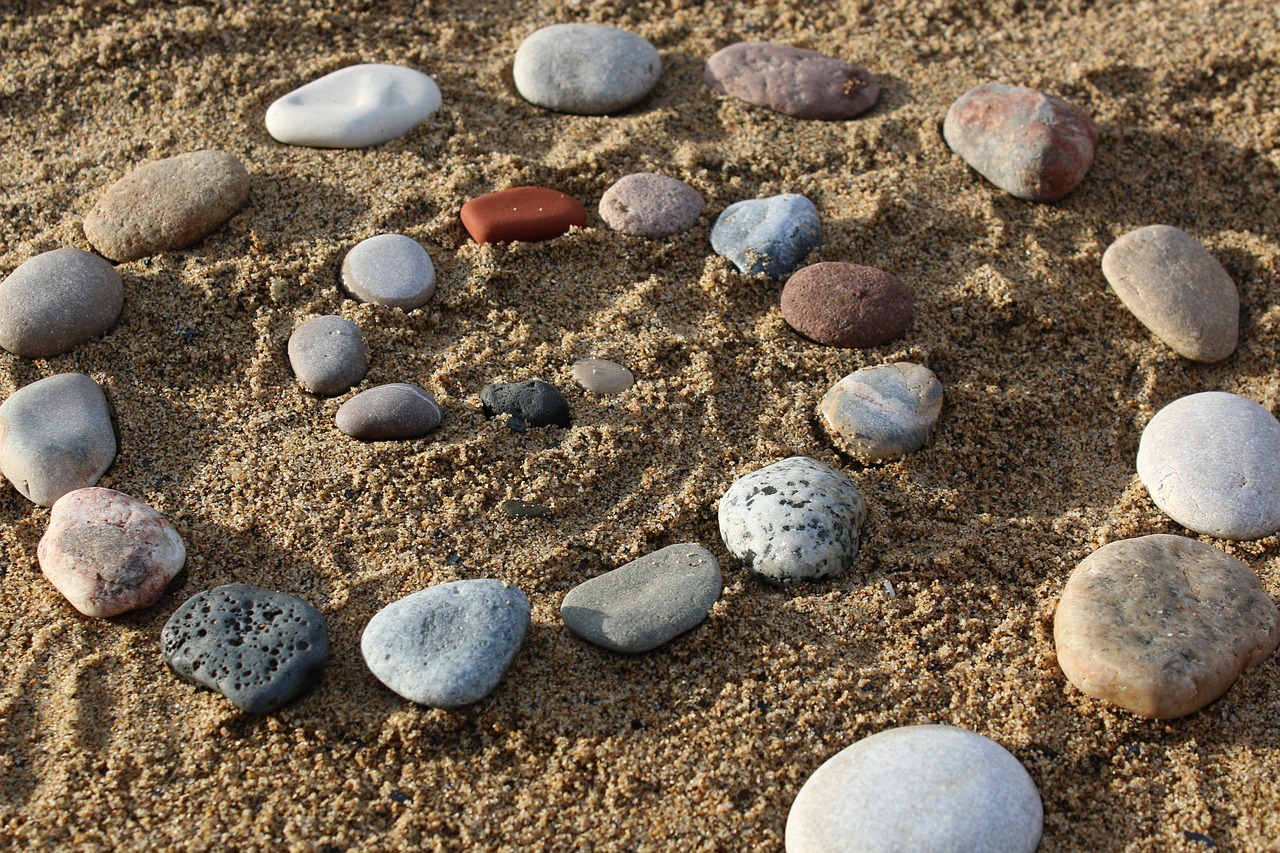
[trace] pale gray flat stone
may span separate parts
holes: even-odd
[[[571,375],[578,384],[586,390],[597,395],[610,395],[620,393],[634,385],[634,377],[630,370],[612,361],[595,358],[577,360],[571,367]]]
[[[860,369],[840,380],[824,396],[818,408],[837,445],[851,455],[866,461],[881,461],[900,458],[923,448],[940,414],[943,400],[943,389],[933,372],[922,366],[907,361]]]
[[[410,237],[398,234],[383,234],[366,239],[355,246],[345,257],[342,268],[342,281],[345,288],[352,296],[362,301],[383,306],[400,308],[407,311],[420,307],[429,301],[434,291],[436,279],[434,266],[427,250]]]
[[[0,347],[22,357],[35,358],[64,353],[107,331],[119,317],[124,303],[124,288],[120,277],[111,264],[97,255],[74,248],[63,248],[36,255],[17,267],[0,285]]]
[[[517,90],[528,102],[554,111],[586,115],[605,115],[622,111],[643,99],[655,87],[661,72],[661,58],[656,48],[644,38],[623,29],[595,24],[573,23],[552,25],[537,30],[522,42],[515,55],[513,75]]]
[[[299,382],[310,392],[321,395],[335,395],[344,393],[359,383],[365,376],[368,365],[368,352],[360,327],[348,319],[333,315],[312,318],[299,325],[290,336],[287,347],[290,364]]]
[[[403,136],[436,111],[443,103],[438,85],[427,75],[414,69],[388,64],[357,64],[329,73],[288,93],[271,104],[265,116],[266,128],[273,138],[286,144],[321,148],[362,148],[377,145]]]

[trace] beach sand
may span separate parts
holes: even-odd
[[[154,608],[108,621],[80,617],[40,574],[34,552],[50,516],[5,484],[0,499],[0,843],[10,849],[429,850],[780,850],[789,804],[820,763],[859,739],[890,727],[941,722],[990,736],[1023,762],[1044,798],[1044,851],[1271,850],[1280,842],[1280,668],[1275,657],[1245,673],[1223,699],[1187,718],[1151,722],[1087,697],[1067,683],[1055,660],[1051,617],[1069,571],[1100,544],[1141,534],[1187,532],[1156,509],[1134,472],[1139,432],[1159,407],[1187,393],[1223,389],[1280,408],[1280,7],[1268,2],[737,2],[239,2],[215,4],[5,2],[0,14],[0,276],[38,252],[87,244],[80,223],[109,184],[144,161],[211,147],[234,152],[253,175],[250,204],[200,245],[119,265],[128,296],[111,332],[62,356],[30,361],[0,352],[0,397],[54,372],[85,371],[107,391],[120,449],[102,482],[164,511],[188,544],[187,567]],[[913,289],[916,313],[903,337],[871,351],[835,350],[803,340],[781,320],[778,282],[746,278],[708,248],[709,226],[728,203],[787,191],[809,195],[822,214],[826,242],[808,261],[854,261],[894,272]],[[507,676],[485,701],[455,712],[417,707],[381,686],[361,661],[359,634],[379,607],[431,584],[484,576],[517,583],[533,602],[533,627]],[[317,691],[266,718],[243,715],[221,696],[179,681],[160,659],[159,633],[168,615],[196,590],[241,581],[304,597],[327,616],[333,658]],[[718,537],[716,501],[737,476],[797,453],[832,463],[855,479],[870,510],[858,562],[841,579],[780,590],[746,575]],[[992,187],[946,148],[939,129],[949,104],[987,80],[1034,86],[1082,105],[1101,128],[1097,160],[1080,188],[1053,205],[1019,201]],[[1180,359],[1125,311],[1100,274],[1101,253],[1119,234],[1158,221],[1187,229],[1223,263],[1241,291],[1241,342],[1233,357],[1211,366]],[[558,603],[576,583],[679,541],[708,546],[724,567],[725,592],[704,624],[659,650],[633,658],[605,652],[568,633]],[[367,150],[314,150],[275,143],[262,123],[270,102],[319,75],[359,62],[401,63],[430,73],[444,92],[444,107],[404,138]],[[643,104],[614,118],[558,115],[523,102],[510,80],[514,49],[537,27],[564,22],[611,23],[647,37],[663,54],[663,78]],[[311,397],[291,378],[284,343],[301,320],[330,312],[359,322],[373,355],[365,383],[420,382],[443,403],[444,424],[423,440],[361,444],[334,429],[337,399]],[[883,82],[879,106],[853,122],[800,121],[713,94],[702,81],[704,58],[735,40],[769,40],[818,50],[871,68]],[[824,391],[855,368],[906,359],[927,365],[945,385],[944,413],[926,449],[899,462],[864,467],[835,451],[814,411]],[[410,313],[353,302],[338,287],[338,265],[354,243],[380,232],[407,233],[430,250],[440,278],[432,303]],[[585,201],[588,226],[545,244],[476,246],[457,219],[467,198],[521,184],[549,185]],[[615,234],[595,213],[605,188],[636,170],[674,174],[703,192],[708,208],[691,232],[656,242]],[[567,392],[574,425],[516,433],[479,410],[484,384],[543,377]],[[582,357],[609,357],[634,371],[636,386],[615,397],[593,397],[571,382],[570,364]],[[1249,543],[1204,539],[1243,560],[1280,596],[1280,536]],[[507,519],[498,506],[509,497],[552,506],[551,519]]]

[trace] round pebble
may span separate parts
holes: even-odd
[[[1177,399],[1157,412],[1142,433],[1137,456],[1137,473],[1157,506],[1173,520],[1198,533],[1235,540],[1252,540],[1280,531],[1280,422],[1266,409],[1252,400],[1225,392],[1204,392]]]
[[[621,365],[605,359],[589,358],[576,361],[571,368],[571,376],[582,388],[594,394],[605,396],[620,393],[633,386],[634,377],[631,371]]]
[[[1180,229],[1165,225],[1150,225],[1127,233],[1112,244],[1102,256],[1102,270],[1112,289],[1133,315],[1157,337],[1182,356],[1199,362],[1215,362],[1228,358],[1236,349],[1239,327],[1239,296],[1235,283],[1219,262],[1190,235]]]
[[[253,714],[268,714],[311,691],[317,685],[328,662],[329,644],[323,614],[298,597],[235,582],[196,593],[175,611],[161,631],[161,655],[170,668],[183,679],[221,693],[241,710]]]
[[[923,448],[940,414],[943,400],[943,386],[928,368],[909,362],[899,362],[860,369],[840,380],[825,394],[817,409],[839,448],[860,460],[874,462],[901,458]]]
[[[359,64],[334,71],[300,87],[272,103],[265,116],[266,127],[271,136],[282,143],[319,148],[362,148],[377,145],[403,136],[436,111],[442,104],[441,92],[432,78],[414,69],[386,64]]]
[[[912,313],[912,300],[909,287],[896,276],[872,267],[840,262],[823,262],[800,268],[785,284],[781,297],[781,309],[784,319],[799,333],[821,344],[847,348],[865,348],[879,346],[897,337],[904,331]]]
[[[604,115],[622,111],[643,99],[655,87],[661,72],[661,58],[656,48],[644,38],[625,30],[603,25],[576,23],[551,25],[537,30],[522,42],[515,55],[513,75],[517,90],[529,103],[555,111],[586,115]]]
[[[106,190],[86,216],[83,225],[85,235],[95,250],[111,260],[125,262],[161,252],[184,248],[195,244],[219,228],[246,204],[249,196],[250,178],[243,164],[233,154],[217,150],[203,150],[180,155],[144,164],[130,172]]]
[[[347,292],[360,301],[408,311],[420,307],[429,301],[434,291],[436,279],[434,265],[426,249],[413,239],[399,234],[382,234],[363,240],[348,252],[342,266],[342,283]]]
[[[653,173],[636,173],[624,177],[609,187],[602,196],[599,206],[600,218],[613,230],[633,236],[649,238],[660,238],[686,231],[695,225],[704,207],[704,200],[697,190],[677,178]]]
[[[745,275],[765,274],[771,278],[778,279],[785,277],[811,252],[822,244],[821,226],[817,209],[809,199],[802,195],[784,194],[766,198],[746,200],[731,205],[723,211],[712,228],[710,239],[713,250],[730,261]]]
[[[484,415],[491,418],[499,414],[513,415],[529,427],[539,427],[551,425],[566,427],[570,426],[570,412],[567,400],[557,388],[543,380],[527,380],[520,382],[491,384],[482,389],[480,396]]]
[[[452,708],[475,703],[491,693],[510,666],[530,626],[531,606],[521,589],[493,579],[467,579],[430,587],[394,602],[377,612],[363,631],[361,647],[366,664],[379,681],[407,700],[430,707]]]
[[[888,729],[860,740],[824,762],[804,784],[789,810],[785,832],[786,853],[831,853],[835,851],[864,851],[870,853],[897,851],[985,851],[989,853],[1032,853],[1037,849],[1043,828],[1043,806],[1034,781],[1020,762],[999,744],[974,732],[942,725],[922,725]]]
[[[729,552],[752,573],[769,582],[784,585],[839,576],[851,566],[858,555],[860,530],[868,516],[860,493],[849,477],[821,462],[807,457],[792,457],[752,472],[735,481],[720,500],[718,512],[720,534]]]
[[[124,303],[124,288],[120,277],[111,264],[95,254],[74,248],[62,248],[34,256],[15,269],[0,285],[0,347],[22,357],[37,358],[65,353],[107,331],[119,317]]]
[[[42,573],[77,610],[87,616],[105,618],[148,607],[158,601],[184,564],[186,552],[182,539],[164,517],[142,501],[111,489],[92,487],[69,492],[53,503],[47,530],[38,544],[37,557]]]
[[[802,119],[837,120],[854,118],[870,109],[878,100],[880,89],[878,78],[865,69],[845,61],[810,50],[772,43],[740,42],[723,48],[708,58],[704,79],[714,90],[749,103]]]
[[[290,364],[300,384],[312,393],[328,396],[345,393],[361,381],[367,372],[368,352],[359,325],[336,315],[326,315],[309,319],[297,327],[290,336],[287,348]]]
[[[1054,619],[1054,636],[1058,661],[1069,681],[1084,693],[1148,718],[1167,719],[1191,714],[1223,695],[1243,670],[1269,658],[1280,644],[1280,613],[1253,571],[1244,563],[1207,544],[1184,537],[1160,534],[1109,543],[1082,561],[1067,580]]]
[[[386,440],[419,438],[437,428],[442,420],[442,408],[431,393],[412,383],[392,383],[373,387],[359,393],[341,405],[335,416],[336,427],[345,434],[359,440]]]
[[[567,233],[573,227],[581,227],[586,225],[585,208],[579,200],[564,193],[542,187],[522,186],[477,197],[465,203],[460,212],[461,221],[469,234],[478,244],[517,241],[534,242],[549,240]]]

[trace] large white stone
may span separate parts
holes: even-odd
[[[655,87],[661,72],[661,58],[656,48],[644,38],[620,28],[594,24],[574,23],[548,26],[535,31],[519,46],[514,60],[513,75],[516,88],[524,98],[535,105],[561,112],[588,115],[604,115],[622,111],[644,98]]]
[[[286,144],[323,148],[361,148],[377,145],[401,137],[437,110],[442,104],[441,91],[428,75],[410,68],[385,64],[361,64],[344,68],[319,78],[283,96],[271,105],[266,114],[266,128],[273,138]]]

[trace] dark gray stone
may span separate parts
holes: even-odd
[[[356,395],[342,405],[334,416],[337,429],[350,436],[362,440],[411,439],[423,436],[438,427],[442,419],[442,410],[433,395],[416,385],[408,383],[392,383],[371,388]]]
[[[119,317],[124,303],[124,288],[120,277],[111,264],[97,255],[74,248],[64,248],[36,255],[19,266],[0,285],[0,347],[22,357],[35,358],[64,353],[107,331]]]
[[[745,200],[731,205],[722,212],[712,229],[710,239],[713,250],[730,261],[743,273],[749,275],[764,273],[771,278],[780,279],[789,274],[805,257],[822,244],[821,227],[818,211],[811,201],[803,195],[784,194],[766,198]]]
[[[297,379],[308,391],[320,395],[335,395],[345,393],[361,381],[367,372],[368,352],[360,327],[348,319],[333,315],[310,318],[295,329],[288,340],[288,357]]]
[[[543,380],[527,380],[522,382],[490,384],[481,391],[480,396],[485,416],[492,417],[498,414],[512,415],[531,427],[554,425],[565,427],[570,426],[570,412],[567,400],[557,388]]]

